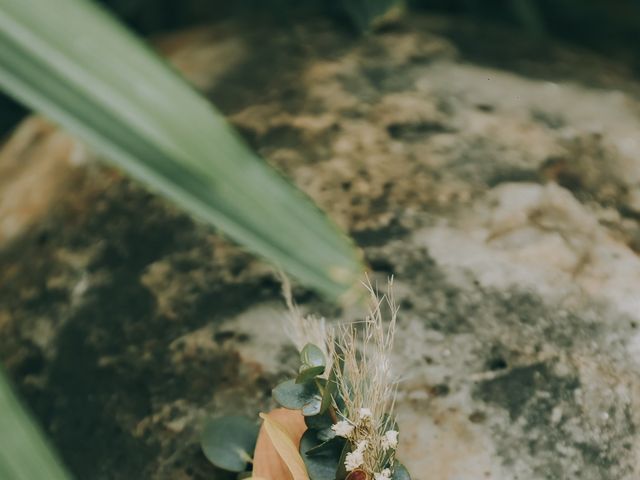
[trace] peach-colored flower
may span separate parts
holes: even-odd
[[[282,408],[271,411],[267,414],[260,414],[264,421],[258,436],[253,462],[253,480],[309,480],[303,461],[298,451],[301,437],[307,428],[302,413],[297,410],[290,410]]]

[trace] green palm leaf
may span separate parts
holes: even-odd
[[[161,60],[99,8],[83,0],[0,0],[0,86],[26,104],[42,112],[84,140],[129,174],[165,195],[194,215],[217,226],[235,240],[274,263],[307,284],[332,297],[340,296],[360,273],[360,265],[352,246],[310,201],[249,150],[220,114],[191,88]]]
[[[52,453],[37,427],[28,415],[22,408],[13,394],[5,378],[4,373],[0,369],[0,478],[10,480],[65,480],[69,478]]]

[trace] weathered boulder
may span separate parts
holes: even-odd
[[[286,173],[356,239],[378,281],[393,273],[400,310],[396,361],[403,376],[398,401],[404,460],[417,480],[537,479],[630,480],[640,478],[640,296],[640,159],[640,88],[621,67],[585,53],[547,44],[546,50],[520,45],[513,33],[489,31],[469,42],[477,27],[419,16],[369,37],[357,39],[322,24],[297,25],[291,30],[263,28],[251,31],[228,24],[161,39],[160,47],[226,114],[267,161]],[[199,452],[198,433],[205,415],[239,411],[252,415],[271,406],[270,388],[294,369],[296,357],[282,332],[280,288],[272,269],[113,170],[100,166],[85,148],[39,118],[22,123],[0,154],[0,359],[71,469],[82,479],[223,479]],[[336,319],[353,320],[362,312],[325,303],[300,287],[295,291],[302,308]],[[482,63],[501,47],[499,69]]]

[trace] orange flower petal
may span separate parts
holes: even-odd
[[[258,436],[253,463],[253,473],[255,477],[260,477],[266,480],[309,480],[304,463],[298,452],[300,440],[307,428],[303,416],[299,410],[275,409],[268,414],[260,414],[264,421]]]

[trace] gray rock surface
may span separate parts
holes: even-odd
[[[640,280],[640,90],[622,66],[565,47],[521,45],[514,32],[485,31],[456,22],[419,16],[370,37],[356,40],[324,24],[300,25],[291,32],[247,31],[228,24],[161,39],[160,46],[197,86],[215,100],[258,152],[287,174],[356,238],[377,281],[395,274],[400,313],[396,360],[403,373],[398,407],[402,432],[402,457],[416,480],[632,480],[640,477],[640,297],[636,291]],[[253,415],[271,406],[270,387],[294,370],[297,356],[282,334],[283,305],[272,269],[114,171],[100,166],[86,149],[40,119],[33,118],[21,125],[0,153],[0,358],[66,461],[80,479],[223,479],[199,453],[198,431],[206,415],[234,411]],[[295,289],[301,308],[338,320],[354,320],[363,312],[327,304],[306,289]]]

